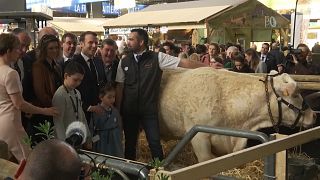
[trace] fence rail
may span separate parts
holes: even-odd
[[[216,174],[226,170],[234,168],[257,159],[288,149],[304,143],[312,141],[320,137],[320,126],[314,128],[297,133],[286,137],[282,139],[275,140],[262,144],[229,154],[210,160],[203,162],[190,166],[171,172],[162,170],[158,171],[154,176],[155,177],[150,179],[156,179],[156,180],[160,177],[166,176],[172,180],[179,180],[183,179],[186,180],[190,179],[191,180],[204,178],[209,177]]]

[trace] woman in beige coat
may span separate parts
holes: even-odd
[[[23,99],[22,94],[22,88],[18,73],[9,66],[16,62],[20,53],[20,44],[18,38],[11,34],[1,34],[0,37],[0,141],[4,141],[8,146],[9,150],[19,162],[23,159],[26,158],[30,151],[29,147],[23,143],[23,140],[27,135],[22,126],[21,121],[21,111],[28,113],[35,113],[47,115],[56,116],[58,113],[55,108],[40,108],[32,105],[28,103]]]

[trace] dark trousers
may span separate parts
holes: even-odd
[[[125,158],[128,159],[135,160],[136,158],[136,148],[138,137],[140,125],[141,124],[145,132],[149,147],[152,154],[152,158],[159,158],[161,161],[163,158],[163,152],[162,147],[160,141],[160,134],[158,116],[157,114],[145,114],[141,115],[124,115],[123,118],[123,125],[125,136]]]

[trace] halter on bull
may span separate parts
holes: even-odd
[[[281,124],[282,120],[282,103],[286,105],[290,109],[294,111],[294,112],[298,114],[294,122],[291,126],[291,128],[293,128],[298,124],[301,117],[304,113],[305,110],[309,108],[309,106],[305,103],[304,99],[301,105],[301,108],[299,108],[292,104],[287,101],[280,96],[276,91],[274,87],[273,78],[274,77],[279,75],[281,74],[276,74],[272,75],[270,74],[265,76],[265,80],[259,80],[263,82],[264,82],[265,85],[266,99],[268,107],[268,111],[270,119],[273,125],[274,130],[277,132],[279,131],[279,125]],[[278,108],[279,116],[277,123],[274,120],[273,115],[271,111],[270,100],[270,96],[268,88],[268,83],[270,80],[270,85],[277,99]]]

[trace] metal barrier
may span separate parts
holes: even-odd
[[[103,166],[108,169],[119,170],[117,173],[121,176],[121,172],[139,177],[139,179],[148,179],[149,171],[152,167],[144,163],[129,160],[102,154],[84,150],[79,150],[79,155],[82,160],[86,162],[90,162],[94,161],[99,166]],[[270,141],[267,135],[263,133],[254,131],[241,130],[228,128],[215,127],[211,127],[199,125],[196,125],[188,131],[181,141],[177,144],[164,161],[163,167],[165,167],[169,165],[186,144],[190,142],[193,137],[199,132],[215,134],[245,138],[257,140],[264,143]],[[265,159],[265,173],[267,177],[274,177],[275,173],[274,169],[274,156],[270,156]],[[224,178],[228,178],[220,176],[219,179]]]
[[[90,162],[94,161],[97,165],[99,167],[103,166],[105,168],[113,170],[118,174],[124,178],[122,179],[126,179],[126,177],[120,172],[123,172],[127,174],[133,175],[141,180],[148,179],[149,169],[150,171],[151,167],[144,163],[129,160],[116,157],[98,153],[93,152],[84,150],[79,150],[79,155],[82,161],[91,163]]]
[[[209,176],[238,166],[269,155],[288,149],[307,142],[312,141],[320,137],[320,126],[314,128],[297,133],[284,138],[271,141],[252,147],[216,158],[177,170],[172,172],[162,170],[158,171],[155,175],[155,177],[159,175],[167,177],[172,180],[180,180],[197,179],[204,178]]]
[[[190,142],[193,137],[199,132],[215,134],[229,136],[245,138],[251,139],[258,140],[263,143],[268,142],[269,140],[268,136],[265,134],[260,132],[254,131],[243,130],[228,128],[215,127],[211,127],[199,125],[196,125],[190,129],[184,136],[182,139],[174,148],[164,160],[164,162],[163,166],[165,167],[169,165],[174,159],[186,144]],[[275,155],[271,155],[265,158],[265,167],[264,171],[266,180],[267,179],[275,179]]]

